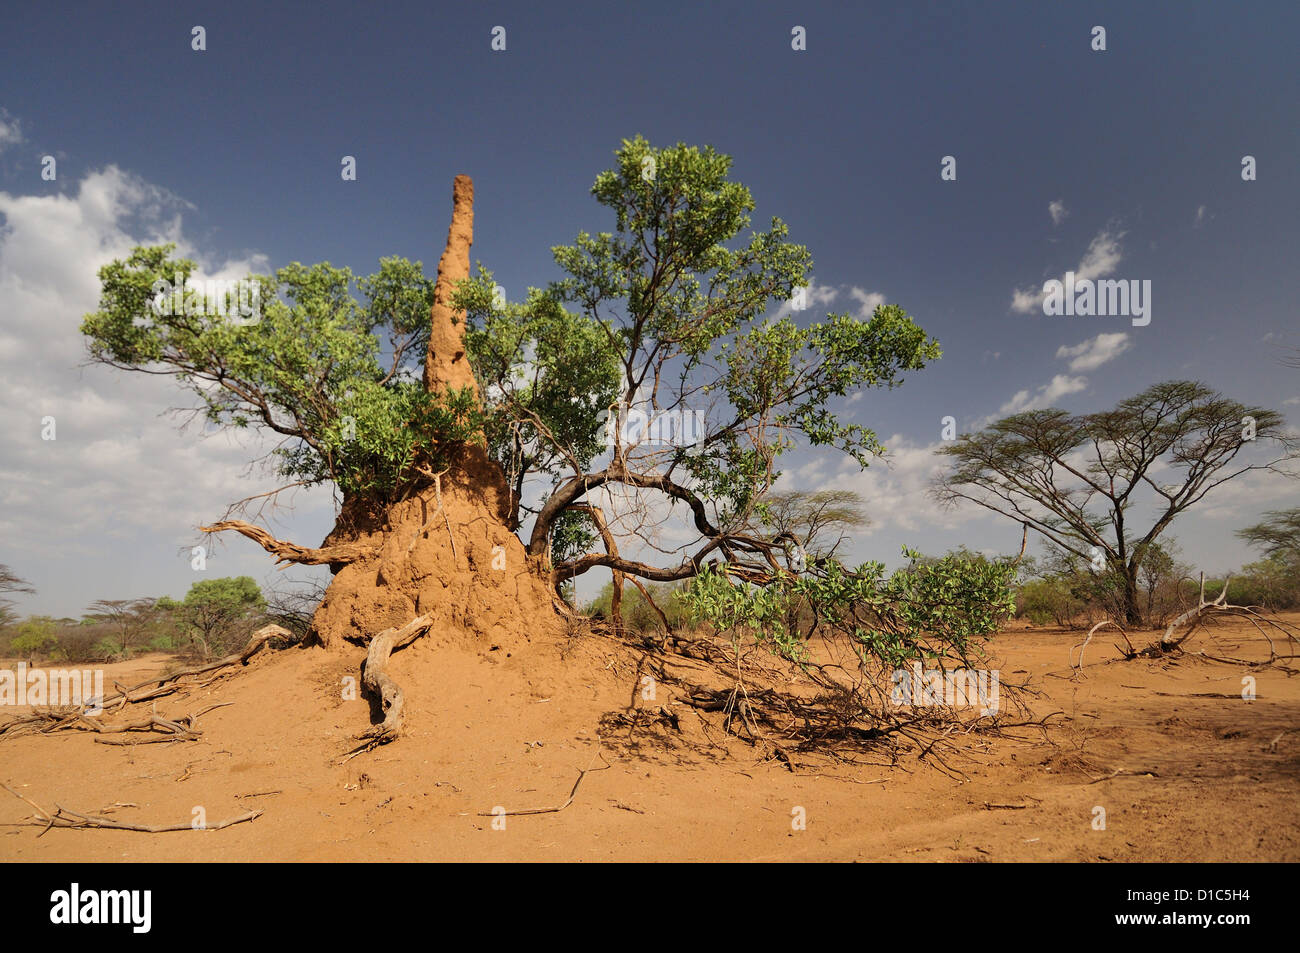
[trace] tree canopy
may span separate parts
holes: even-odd
[[[15,621],[16,617],[13,610],[15,603],[7,594],[13,593],[34,594],[35,590],[29,583],[19,577],[8,566],[0,564],[0,626],[8,625]]]
[[[511,529],[528,529],[527,552],[550,563],[556,585],[600,565],[664,582],[693,575],[712,552],[734,562],[767,564],[775,543],[751,532],[755,505],[779,475],[778,457],[800,442],[842,450],[864,466],[884,450],[873,430],[839,416],[832,402],[864,387],[892,387],[940,355],[939,347],[898,305],[881,305],[867,318],[837,313],[799,321],[782,306],[810,282],[811,258],[779,219],[747,233],[755,203],[748,189],[730,179],[731,159],[711,149],[679,145],[657,149],[639,137],[622,143],[613,168],[598,175],[591,193],[613,215],[613,228],[552,249],[561,277],[513,302],[503,300],[486,269],[461,283],[454,302],[468,317],[467,347],[481,396],[468,389],[426,390],[420,372],[435,288],[417,260],[382,258],[378,272],[358,279],[348,268],[292,263],[267,276],[248,276],[261,310],[256,321],[210,313],[191,295],[182,307],[159,307],[161,283],[183,284],[196,270],[169,246],[143,248],[101,269],[101,307],[82,322],[92,359],[114,367],[171,376],[198,397],[198,409],[213,425],[267,430],[281,438],[274,451],[278,472],[293,485],[334,483],[345,494],[391,503],[443,467],[443,450],[466,441],[484,444],[506,473],[512,492]],[[650,565],[596,546],[601,488],[657,496],[688,511],[701,542],[667,567]],[[637,424],[668,419],[667,428]]]
[[[1292,508],[1287,510],[1271,511],[1264,514],[1264,520],[1236,532],[1238,537],[1264,550],[1266,557],[1300,564],[1300,508]]]

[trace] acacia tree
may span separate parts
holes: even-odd
[[[1263,549],[1266,556],[1295,564],[1300,564],[1300,508],[1292,508],[1287,510],[1271,511],[1264,514],[1264,519],[1257,523],[1239,530],[1236,535],[1247,542]]]
[[[16,616],[13,611],[14,601],[4,594],[15,593],[34,594],[35,590],[29,583],[19,577],[5,565],[0,564],[0,627],[6,626],[16,621]]]
[[[166,282],[185,285],[196,269],[166,246],[140,249],[101,270],[101,308],[82,323],[92,360],[117,368],[170,376],[197,396],[199,411],[215,426],[260,428],[278,439],[270,460],[287,484],[256,501],[288,488],[332,483],[340,497],[336,526],[319,548],[287,543],[232,511],[204,531],[235,530],[285,562],[329,566],[334,577],[312,621],[318,639],[371,641],[366,682],[389,714],[373,736],[388,741],[400,730],[400,692],[381,672],[389,651],[432,627],[496,641],[525,638],[565,608],[554,594],[569,580],[598,567],[662,583],[692,576],[713,556],[739,573],[771,571],[783,543],[753,532],[754,507],[779,474],[777,459],[797,441],[842,450],[864,466],[883,449],[872,430],[838,418],[830,403],[862,387],[892,387],[939,355],[938,346],[897,305],[882,305],[866,320],[842,313],[801,324],[791,316],[763,317],[810,282],[811,258],[779,219],[745,236],[754,202],[747,188],[729,180],[730,159],[709,148],[654,148],[638,137],[617,150],[615,167],[598,176],[591,193],[614,214],[613,231],[578,235],[575,244],[553,249],[562,277],[514,302],[504,301],[486,269],[469,276],[474,188],[464,175],[454,184],[452,223],[435,282],[405,258],[382,258],[378,273],[355,279],[348,269],[293,263],[268,276],[251,276],[261,307],[257,321],[233,320],[187,292],[170,308]],[[611,492],[636,496],[641,515],[648,496],[688,512],[698,543],[663,566],[621,555],[605,512]]]
[[[125,658],[132,646],[138,643],[157,614],[156,610],[157,600],[152,598],[141,598],[130,600],[99,600],[88,606],[87,619],[104,623],[114,630],[117,651]]]
[[[846,531],[866,526],[870,522],[864,511],[865,502],[860,493],[852,490],[827,489],[816,491],[794,490],[767,494],[757,507],[753,523],[755,531],[771,530],[777,540],[798,540],[799,549],[796,554],[796,562],[833,558],[841,545],[848,539]],[[828,533],[836,534],[832,543],[824,541]]]
[[[1088,561],[1095,570],[1113,573],[1122,591],[1123,614],[1128,624],[1142,623],[1138,573],[1156,541],[1180,514],[1228,481],[1257,470],[1287,472],[1282,465],[1296,456],[1296,444],[1285,432],[1283,415],[1265,408],[1243,405],[1196,381],[1161,382],[1103,412],[1076,416],[1059,409],[1037,410],[1009,416],[976,433],[963,434],[940,451],[953,459],[953,466],[932,488],[940,501],[950,504],[968,500],[1031,527],[1060,549]],[[1276,448],[1276,455],[1261,462],[1248,462],[1249,448],[1265,445]],[[1138,510],[1144,506],[1152,510],[1149,520],[1139,521]]]

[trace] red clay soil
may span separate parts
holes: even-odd
[[[856,766],[796,753],[793,770],[734,740],[720,749],[716,725],[663,691],[655,703],[639,699],[634,655],[602,636],[557,636],[547,607],[534,608],[544,623],[530,638],[477,644],[434,631],[393,656],[388,670],[407,693],[407,732],[399,741],[340,763],[377,716],[368,699],[343,700],[344,678],[358,676],[359,652],[308,648],[266,653],[209,686],[157,700],[158,712],[174,718],[222,701],[233,704],[202,715],[200,741],[122,747],[98,744],[88,731],[0,739],[0,779],[42,806],[96,812],[119,803],[112,818],[148,825],[187,823],[200,805],[211,823],[258,808],[262,816],[220,831],[153,833],[62,829],[16,826],[33,815],[31,806],[0,790],[0,861],[106,860],[672,860],[1179,861],[1300,860],[1300,681],[1274,669],[1257,672],[1256,699],[1241,699],[1243,668],[1195,659],[1119,662],[1102,632],[1089,648],[1084,678],[1071,678],[1069,651],[1080,635],[1055,629],[1014,629],[992,641],[1004,682],[1026,679],[1045,694],[1032,702],[1035,713],[1064,712],[1046,741],[970,737],[959,765],[970,780],[955,780],[909,754],[893,767],[885,754]],[[601,728],[606,713],[625,709],[634,702],[677,712],[681,732]],[[1188,649],[1258,657],[1259,637],[1235,622],[1196,636]],[[106,668],[105,682],[135,683],[173,660],[154,656]],[[496,818],[479,813],[559,807],[585,768],[591,768],[564,811]],[[806,830],[791,829],[797,807],[806,812]],[[1106,809],[1105,830],[1093,829],[1096,806]]]

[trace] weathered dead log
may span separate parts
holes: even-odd
[[[428,616],[419,616],[399,628],[390,628],[371,639],[364,667],[363,684],[365,688],[379,697],[384,720],[380,723],[357,736],[366,741],[355,753],[389,743],[400,736],[404,723],[404,695],[399,685],[387,674],[386,666],[392,652],[412,642],[427,630],[431,621]]]
[[[1292,624],[1261,614],[1260,607],[1235,605],[1226,602],[1231,576],[1226,577],[1220,595],[1212,600],[1207,600],[1205,594],[1205,575],[1201,572],[1198,604],[1171,621],[1159,641],[1153,643],[1136,655],[1151,658],[1156,658],[1182,649],[1183,644],[1213,615],[1239,616],[1251,623],[1269,645],[1269,665],[1296,656],[1289,654],[1278,654],[1277,647],[1269,633],[1270,629],[1284,636],[1289,644],[1295,645],[1297,629]],[[1219,659],[1199,652],[1208,659],[1236,664],[1255,664],[1242,659]]]

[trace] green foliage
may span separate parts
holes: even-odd
[[[1266,512],[1264,519],[1258,523],[1238,531],[1236,535],[1253,545],[1261,547],[1267,557],[1277,557],[1300,565],[1300,507],[1286,510]]]
[[[662,625],[657,614],[638,588],[631,584],[625,584],[620,607],[620,614],[629,629],[639,634],[651,634],[661,631]],[[680,598],[681,588],[675,585],[650,583],[645,586],[667,619],[671,630],[675,632],[686,626],[690,620],[688,611]],[[603,587],[597,597],[583,608],[587,615],[606,621],[612,620],[612,602],[614,587],[612,581]]]
[[[1018,571],[1011,560],[993,560],[963,552],[932,559],[904,548],[911,564],[887,575],[883,562],[869,562],[851,570],[835,559],[821,561],[814,572],[784,575],[770,585],[758,586],[731,580],[720,568],[709,566],[693,579],[683,599],[694,617],[736,637],[744,631],[788,658],[802,658],[803,643],[814,634],[850,634],[860,652],[896,669],[913,660],[951,658],[966,660],[1014,609],[1012,585]],[[811,610],[812,625],[800,633],[788,626],[788,601],[797,594]]]
[[[5,629],[17,620],[17,615],[13,612],[14,600],[7,597],[7,593],[17,593],[34,594],[35,592],[31,585],[19,577],[5,565],[0,564],[0,629]]]
[[[10,643],[10,650],[18,655],[33,658],[46,654],[58,644],[55,619],[48,616],[31,616],[17,625],[15,633]]]
[[[1037,576],[1021,583],[1016,591],[1017,615],[1040,625],[1052,624],[1069,628],[1089,627],[1097,620],[1105,618],[1123,620],[1127,612],[1126,580],[1123,573],[1107,567],[1097,570],[1091,562],[1065,550],[1055,549],[1029,574]],[[1143,623],[1159,629],[1187,606],[1186,583],[1192,568],[1177,560],[1177,544],[1172,541],[1150,544],[1138,570],[1134,592],[1135,603],[1141,612]],[[1028,560],[1027,567],[1033,567],[1033,560]]]
[[[767,230],[745,234],[755,203],[747,187],[730,180],[731,159],[711,149],[680,145],[657,149],[639,137],[622,142],[614,168],[598,175],[591,194],[614,213],[614,230],[593,235],[581,231],[574,244],[552,249],[565,278],[549,286],[548,295],[577,305],[585,319],[603,331],[622,368],[624,405],[709,412],[700,447],[617,447],[630,468],[663,472],[674,468],[689,477],[696,496],[717,503],[726,520],[747,521],[750,506],[779,474],[773,463],[799,439],[848,452],[863,465],[883,449],[873,431],[833,414],[828,403],[862,387],[896,386],[905,371],[918,369],[939,356],[939,347],[896,305],[883,305],[867,320],[835,314],[801,324],[790,317],[764,321],[763,314],[810,283],[811,257],[805,247],[788,241],[788,226],[773,217]]]
[[[679,597],[694,620],[709,624],[719,633],[738,639],[741,633],[747,633],[787,658],[798,659],[802,657],[804,647],[786,625],[790,590],[786,585],[754,586],[732,580],[722,568],[709,563],[690,580],[690,586]]]
[[[1009,416],[974,434],[963,434],[940,451],[954,460],[951,471],[934,487],[941,502],[971,501],[1035,529],[1056,547],[1086,561],[1100,555],[1106,566],[1099,583],[1119,586],[1120,608],[1115,615],[1132,625],[1143,621],[1138,579],[1143,563],[1174,519],[1217,486],[1254,470],[1275,469],[1296,456],[1297,445],[1279,412],[1234,401],[1197,381],[1166,381],[1119,402],[1112,410],[1076,416],[1059,409],[1033,410]],[[1255,463],[1245,457],[1271,443],[1276,449],[1274,459]],[[1137,507],[1150,502],[1150,522],[1137,526]]]
[[[478,274],[460,285],[453,302],[467,313],[466,349],[484,395],[484,428],[490,453],[500,463],[516,489],[532,474],[556,479],[566,467],[586,467],[604,447],[603,416],[616,399],[621,378],[616,337],[607,322],[567,311],[552,291],[529,289],[524,302],[512,303],[497,299],[493,274],[480,266]]]
[[[1235,605],[1256,606],[1275,611],[1300,608],[1300,563],[1284,553],[1277,553],[1265,559],[1247,564],[1229,577],[1227,602]],[[1187,602],[1194,605],[1199,593],[1199,581],[1185,580],[1182,584]],[[1222,590],[1223,578],[1206,579],[1206,594],[1210,599]]]
[[[845,538],[844,531],[866,526],[869,522],[864,510],[864,498],[853,490],[838,490],[804,491],[797,490],[780,493],[767,493],[755,507],[751,528],[756,531],[769,529],[773,538],[793,538],[802,550],[804,560],[831,557]],[[838,534],[832,543],[823,539],[829,531]]]
[[[245,640],[266,606],[261,590],[251,577],[242,576],[203,580],[193,584],[183,601],[160,600],[160,606],[172,614],[190,640],[196,652],[204,658],[234,650]]]
[[[100,305],[81,324],[92,359],[117,368],[168,375],[192,392],[208,425],[264,428],[284,438],[273,453],[280,475],[305,485],[331,481],[350,494],[390,503],[444,468],[451,444],[482,440],[506,472],[512,488],[511,530],[533,512],[521,503],[530,476],[550,484],[528,545],[533,556],[551,555],[560,583],[600,563],[590,522],[566,509],[600,486],[621,482],[689,504],[701,535],[716,540],[752,527],[753,506],[779,475],[779,457],[799,443],[838,448],[864,466],[884,450],[875,432],[829,409],[863,387],[891,387],[941,355],[938,345],[897,305],[881,305],[871,314],[763,318],[811,283],[811,256],[779,218],[751,231],[754,200],[746,186],[730,180],[731,159],[709,147],[654,147],[639,137],[622,142],[612,168],[597,175],[591,193],[613,216],[613,228],[552,249],[561,278],[513,303],[496,299],[492,273],[483,269],[456,289],[453,304],[467,312],[466,347],[480,385],[479,402],[466,391],[426,394],[421,377],[435,287],[418,262],[384,257],[376,274],[360,277],[329,264],[293,264],[247,280],[259,306],[256,318],[202,313],[190,299],[179,309],[158,308],[162,284],[191,279],[196,267],[168,246],[142,247],[100,269]],[[619,407],[708,415],[704,434],[695,446],[628,446],[617,433],[607,449],[605,418]],[[605,449],[614,450],[610,464],[590,480]]]
[[[441,470],[439,448],[458,440],[477,439],[483,426],[479,409],[464,391],[426,392],[420,376],[428,339],[433,283],[422,274],[421,265],[401,258],[382,258],[379,272],[355,280],[364,300],[352,296],[353,272],[324,263],[308,267],[295,262],[268,276],[249,276],[248,281],[259,289],[260,315],[250,323],[237,314],[160,313],[154,306],[157,282],[187,281],[196,269],[192,260],[172,258],[173,246],[137,247],[125,261],[114,261],[100,269],[101,295],[99,310],[86,316],[81,327],[93,359],[111,366],[171,375],[197,397],[207,422],[219,426],[266,428],[287,438],[275,451],[279,474],[308,484],[333,481],[345,492],[387,497],[397,493],[417,463]]]
[[[1083,608],[1083,602],[1075,597],[1069,582],[1060,576],[1026,581],[1017,589],[1017,616],[1028,619],[1036,625],[1054,624],[1066,627]]]

